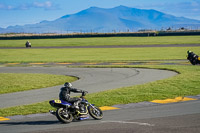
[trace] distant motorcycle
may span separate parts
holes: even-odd
[[[32,46],[31,45],[31,44],[28,40],[25,44],[25,45],[27,48]]]
[[[72,103],[67,102],[62,100],[53,100],[49,101],[50,105],[58,109],[55,111],[50,110],[50,113],[56,116],[59,121],[63,123],[69,123],[73,121],[74,120],[84,120],[89,118],[89,115],[93,117],[93,118],[97,120],[101,120],[103,117],[103,113],[101,109],[97,107],[92,104],[91,104],[83,97],[86,95],[86,91],[85,91],[81,94],[83,95],[79,98],[82,98],[82,102],[81,100],[79,107],[83,109],[80,110],[73,107]]]
[[[193,66],[194,65],[200,64],[200,57],[191,51],[187,51],[188,55],[187,58]]]

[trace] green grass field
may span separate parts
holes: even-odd
[[[63,84],[68,81],[68,82],[72,82],[78,79],[74,77],[72,77],[61,75],[41,74],[31,74],[13,73],[0,73],[0,94],[9,93],[13,92],[24,91],[28,90],[37,89],[49,87]]]
[[[147,45],[156,44],[160,45],[165,44],[200,44],[200,36],[160,36],[158,37],[108,37],[88,38],[75,38],[55,39],[29,39],[33,47],[40,47],[59,46],[93,46],[112,45]],[[25,47],[25,44],[27,40],[0,40],[0,47]]]
[[[0,63],[15,63],[20,62],[18,63],[40,62],[127,62],[134,61],[155,60],[165,60],[182,59],[186,59],[187,51],[187,50],[191,50],[195,52],[196,54],[200,54],[200,47],[168,47],[160,48],[162,47],[157,47],[155,48],[95,48],[73,49],[0,49]]]
[[[76,49],[0,49],[0,63],[7,63],[12,62],[17,63],[40,62],[127,62],[134,61],[169,60],[186,59],[186,54],[187,50],[191,50],[200,55],[200,47],[159,47],[155,48],[102,48],[96,49],[92,48]],[[159,65],[153,66],[154,65],[146,66],[148,65],[134,66],[121,66],[98,66],[101,67],[141,67],[163,69],[176,71],[180,73],[176,76],[166,79],[140,85],[132,86],[121,89],[120,88],[87,95],[87,99],[98,106],[112,105],[116,104],[137,103],[135,102],[149,101],[157,99],[173,98],[179,96],[195,95],[200,94],[199,82],[200,80],[200,67],[191,65],[169,65],[163,66]],[[52,41],[51,39],[43,40],[30,40],[36,46],[64,46],[75,45],[79,46],[86,45],[127,45],[150,44],[200,44],[200,36],[185,36],[183,37],[123,37],[115,38],[117,37],[109,38],[84,38],[56,39]],[[8,108],[0,108],[0,116],[25,115],[35,113],[43,113],[48,112],[49,109],[52,109],[48,103],[48,101],[34,104]],[[10,41],[8,40],[0,40],[0,47],[24,47],[25,40]],[[0,75],[5,82],[9,83],[8,79],[9,75]],[[11,86],[15,86],[15,84],[10,82]],[[23,76],[19,76],[18,79],[22,79]],[[24,82],[19,84],[23,86]],[[32,87],[36,87],[34,83]],[[28,76],[32,77],[32,75],[25,75]],[[3,86],[7,87],[5,83]],[[10,78],[14,78],[12,75]],[[9,91],[14,92],[15,90]],[[36,75],[35,79],[37,79]]]

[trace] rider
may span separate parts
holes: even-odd
[[[72,88],[72,84],[68,82],[67,81],[64,85],[64,87],[62,87],[59,95],[59,99],[62,100],[72,103],[73,103],[74,107],[77,109],[79,109],[79,106],[78,106],[82,99],[77,97],[70,98],[70,92],[79,93],[85,93],[85,91],[74,88]]]
[[[31,47],[31,44],[28,40],[25,44],[26,47]]]
[[[189,50],[187,52],[189,57],[190,56],[196,58],[200,57],[193,52]]]
[[[200,57],[193,52],[189,50],[187,52],[188,56],[187,59],[188,59],[192,57],[192,58],[196,58],[198,61],[199,58]]]

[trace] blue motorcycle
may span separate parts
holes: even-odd
[[[73,121],[74,120],[82,120],[89,119],[89,115],[93,118],[97,120],[101,120],[103,117],[103,113],[101,109],[97,107],[92,104],[91,104],[86,100],[84,96],[86,95],[86,91],[85,90],[82,94],[82,96],[80,97],[82,100],[79,105],[79,109],[75,108],[74,108],[73,104],[62,100],[53,100],[49,101],[50,105],[53,107],[57,108],[57,110],[55,111],[50,110],[50,113],[56,116],[59,121],[63,123],[69,123]]]

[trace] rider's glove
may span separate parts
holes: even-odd
[[[87,95],[85,94],[89,92],[86,91],[82,91],[82,96],[83,96]]]

